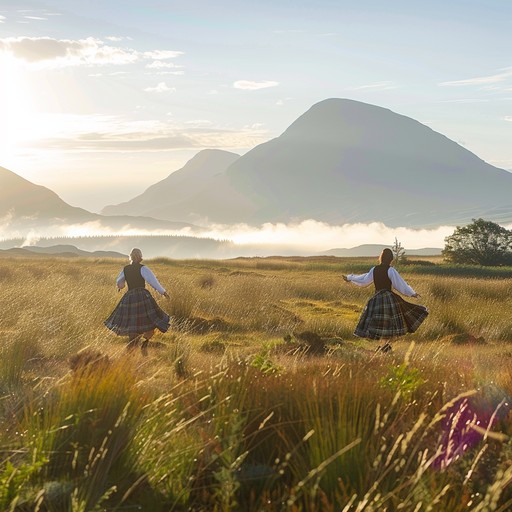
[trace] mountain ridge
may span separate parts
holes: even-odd
[[[109,205],[102,209],[101,214],[112,215],[118,213],[126,214],[132,210],[149,217],[164,218],[169,220],[179,214],[179,205],[196,194],[200,191],[207,189],[214,176],[223,171],[241,155],[234,153],[216,149],[207,149],[199,152],[181,168],[175,171],[162,180],[150,186],[141,194],[126,202],[115,205]],[[178,205],[178,213],[174,213],[171,205]]]
[[[348,99],[330,98],[314,105],[299,117],[278,137],[259,145],[233,161],[224,171],[212,176],[207,186],[166,210],[160,210],[161,218],[177,218],[191,222],[259,225],[263,223],[292,222],[313,219],[333,224],[382,222],[389,226],[424,227],[471,222],[472,218],[482,217],[497,221],[512,221],[512,174],[485,162],[476,155],[445,136],[418,121],[385,108]]]
[[[170,221],[163,219],[156,219],[139,216],[129,216],[125,215],[105,216],[90,212],[82,208],[71,206],[63,200],[52,190],[40,185],[35,184],[4,167],[0,167],[0,217],[2,224],[0,232],[25,232],[29,230],[45,230],[62,227],[68,225],[77,225],[91,223],[97,224],[97,229],[114,230],[131,228],[138,229],[159,229],[176,230],[187,228],[192,231],[199,229],[191,223]]]

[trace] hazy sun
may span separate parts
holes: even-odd
[[[31,86],[28,82],[22,66],[9,56],[0,54],[0,94],[0,151],[3,158],[12,157],[21,143],[31,137],[34,125],[33,120],[34,107]]]

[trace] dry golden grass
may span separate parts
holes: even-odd
[[[0,466],[0,509],[25,510],[116,510],[133,507],[145,510],[273,510],[414,511],[510,510],[512,416],[508,402],[512,394],[511,278],[506,272],[490,277],[442,268],[403,267],[400,272],[418,292],[431,313],[417,333],[395,343],[392,356],[374,353],[375,343],[353,338],[352,331],[371,291],[342,282],[341,273],[360,272],[374,263],[368,259],[312,258],[260,258],[223,261],[177,261],[160,259],[147,262],[171,296],[171,302],[157,296],[160,305],[174,316],[170,332],[156,335],[148,357],[126,353],[125,340],[108,331],[102,324],[119,299],[114,280],[125,261],[46,258],[0,258],[0,440],[5,460]],[[463,437],[483,430],[476,444],[456,452],[447,443],[447,432],[456,431]],[[326,351],[313,357],[299,337],[304,330],[320,335]],[[467,407],[477,415],[463,427],[456,423]]]

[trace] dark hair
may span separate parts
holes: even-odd
[[[383,249],[379,258],[379,263],[384,264],[390,265],[394,258],[393,253],[390,248],[387,248]]]

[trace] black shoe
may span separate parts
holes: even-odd
[[[141,344],[141,352],[143,356],[147,356],[148,355],[148,351],[147,347],[148,347],[149,340],[145,339],[144,340]]]

